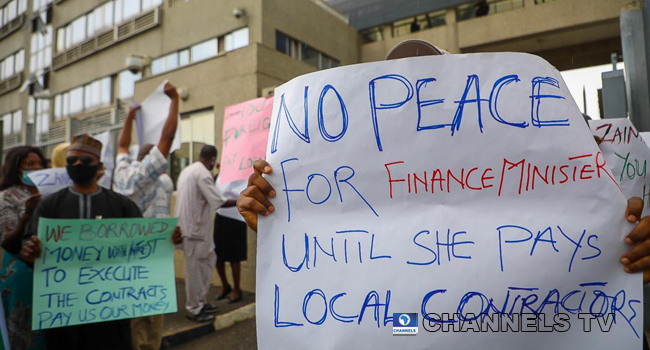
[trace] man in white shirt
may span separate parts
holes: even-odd
[[[183,231],[186,273],[185,283],[186,289],[186,307],[189,319],[198,322],[204,322],[214,319],[216,308],[206,302],[216,261],[212,231],[212,213],[222,207],[232,207],[237,203],[233,200],[228,200],[217,192],[211,171],[215,166],[217,155],[216,147],[207,145],[201,149],[198,161],[187,167],[181,172],[178,181],[176,208],[176,214],[179,218],[179,225]]]

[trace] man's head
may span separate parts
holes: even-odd
[[[209,145],[205,145],[201,150],[199,156],[199,161],[204,164],[209,171],[212,171],[216,163],[216,159],[218,154],[216,147]]]
[[[70,146],[66,160],[66,168],[69,175],[74,184],[85,186],[97,181],[99,170],[103,168],[103,164],[99,161],[102,147],[102,143],[88,135],[81,135],[74,138],[73,142]]]
[[[386,57],[386,60],[390,60],[413,57],[425,56],[442,55],[449,54],[448,52],[433,45],[425,41],[416,39],[402,41],[392,48]]]
[[[149,153],[154,146],[155,145],[151,144],[146,143],[141,146],[138,153],[137,160],[141,162]]]

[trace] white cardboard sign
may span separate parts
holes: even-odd
[[[34,184],[38,189],[40,194],[44,197],[57,192],[72,185],[72,181],[69,176],[66,168],[51,168],[33,172],[28,175]]]
[[[169,113],[169,109],[171,105],[171,100],[164,92],[164,88],[167,82],[166,79],[160,86],[142,102],[138,117],[136,121],[136,131],[138,135],[139,145],[146,144],[150,144],[157,145],[160,139],[164,125]],[[181,147],[181,124],[179,115],[178,125],[172,146],[170,150],[170,154]]]
[[[644,199],[643,217],[650,214],[650,178],[647,173],[647,164],[650,159],[650,150],[642,136],[636,129],[630,120],[626,118],[610,119],[593,120],[588,123],[594,135],[603,138],[600,147],[615,178],[619,183],[626,198],[637,197]]]
[[[623,240],[633,226],[624,220],[625,199],[558,71],[540,58],[522,53],[433,56],[347,66],[300,76],[276,89],[266,159],[275,169],[268,179],[277,191],[274,214],[260,219],[257,260],[257,328],[259,349],[411,349],[454,348],[507,349],[640,348],[642,336],[642,276],[625,274],[618,259],[628,249]],[[419,335],[393,337],[393,327],[399,328],[400,313],[416,313]],[[512,318],[519,332],[480,331],[491,319],[504,331],[507,318]],[[448,323],[441,324],[442,314],[449,314]],[[601,331],[601,325],[611,325],[608,332]],[[590,320],[589,313],[604,315]]]

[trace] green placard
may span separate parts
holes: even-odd
[[[174,266],[174,247],[171,238],[178,219],[121,219],[77,220],[43,219],[39,219],[38,236],[41,241],[41,256],[35,263],[32,327],[36,330],[177,312]]]

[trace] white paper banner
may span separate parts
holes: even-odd
[[[29,173],[29,177],[38,189],[40,194],[44,197],[57,192],[62,189],[71,186],[72,182],[67,172],[66,168],[50,168]]]
[[[587,349],[642,348],[642,276],[625,274],[618,259],[629,248],[622,242],[633,226],[624,219],[626,201],[558,71],[538,57],[521,53],[432,56],[349,66],[303,75],[276,89],[267,158],[274,170],[268,178],[279,195],[272,201],[277,210],[270,217],[260,218],[257,257],[257,328],[259,349],[446,349]],[[419,334],[407,337],[391,335],[400,325],[393,313],[416,313]],[[506,318],[516,326],[517,332],[506,330]],[[448,323],[433,322],[443,317],[449,313]],[[588,313],[604,315],[590,320]]]
[[[600,148],[615,178],[619,183],[626,198],[637,197],[644,199],[643,217],[650,214],[650,178],[647,173],[647,166],[650,159],[650,149],[629,119],[625,118],[609,119],[593,120],[588,123],[594,135],[601,138]]]
[[[169,113],[169,109],[171,105],[171,100],[164,92],[164,88],[167,82],[166,79],[158,88],[142,102],[139,116],[136,121],[137,123],[136,127],[139,140],[139,145],[146,144],[150,144],[157,145],[160,139],[164,125]],[[170,154],[181,147],[181,123],[179,115],[178,125],[172,146],[170,150]]]

